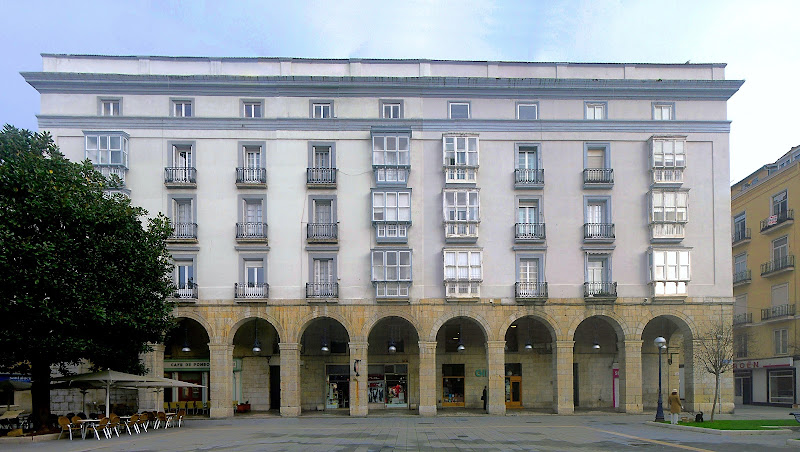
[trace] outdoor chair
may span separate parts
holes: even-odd
[[[176,412],[178,408],[178,402],[176,401],[172,401],[174,402],[169,402],[169,410],[172,412]]]
[[[108,428],[109,432],[112,432],[116,433],[117,437],[119,437],[119,429],[121,422],[121,421],[120,417],[113,413],[111,413],[111,415],[110,420],[108,424]]]
[[[178,410],[186,410],[187,406],[187,401],[178,401]]]
[[[61,428],[61,431],[58,438],[60,440],[63,433],[68,432],[70,440],[73,440],[73,431],[81,432],[81,428],[80,424],[72,424],[69,419],[65,416],[58,416],[58,423]]]
[[[111,434],[108,429],[108,424],[109,420],[107,417],[103,417],[98,424],[91,424],[86,427],[86,433],[88,434],[89,430],[94,431],[94,435],[96,436],[97,440],[101,440],[99,434],[101,430],[107,439],[111,437]]]
[[[131,427],[132,428],[137,434],[140,433],[138,425],[139,416],[137,414],[133,414],[124,425],[129,435],[132,435]]]
[[[148,423],[148,418],[149,418],[148,414],[145,412],[139,415],[139,418],[137,423],[138,427],[142,428],[146,433],[149,421]]]
[[[209,411],[209,402],[207,401],[203,401],[201,411],[202,409],[202,414],[207,415]]]
[[[171,420],[171,417],[167,417],[166,413],[164,412],[158,412],[157,415],[157,429],[159,426],[164,429],[168,428]]]
[[[183,421],[186,414],[185,410],[179,410],[176,415],[177,425],[178,427],[182,427],[182,421]]]
[[[187,413],[194,413],[196,409],[195,401],[191,400],[193,401],[187,401],[186,405],[186,409]]]
[[[163,405],[164,410],[166,413],[169,409],[169,402],[164,402]]]

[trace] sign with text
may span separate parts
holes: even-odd
[[[793,357],[783,357],[781,358],[773,358],[757,360],[747,360],[735,361],[733,365],[733,370],[743,370],[764,368],[783,367],[789,367],[793,365]]]

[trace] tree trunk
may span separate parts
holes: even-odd
[[[35,432],[39,430],[43,427],[49,427],[50,405],[50,364],[43,361],[36,360],[31,362],[31,370],[32,384],[31,388],[32,404],[32,413],[31,418]]]
[[[714,397],[711,414],[710,421],[713,421],[716,408],[719,396],[719,384],[720,376],[719,374],[715,374],[715,392]]]

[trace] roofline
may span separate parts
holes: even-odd
[[[780,157],[774,161],[763,165],[758,168],[749,174],[747,176],[732,184],[731,183],[731,188],[736,187],[737,185],[742,183],[749,179],[761,171],[768,168],[770,166],[775,164],[789,154],[800,148],[800,145],[790,147],[790,150],[785,153]]]
[[[88,59],[97,58],[123,60],[142,59],[197,61],[224,60],[231,61],[313,62],[318,63],[343,62],[368,63],[437,63],[460,64],[491,64],[537,66],[542,65],[600,66],[629,66],[680,67],[690,66],[695,67],[702,67],[725,68],[728,63],[638,63],[630,62],[626,63],[614,62],[533,62],[506,60],[464,60],[430,59],[419,58],[415,59],[390,59],[368,58],[317,58],[295,57],[222,57],[200,56],[174,56],[152,55],[115,55],[40,53],[41,57],[70,58],[83,58]]]

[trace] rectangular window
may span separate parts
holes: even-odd
[[[397,119],[402,118],[402,102],[397,102],[381,101],[381,117],[384,119]]]
[[[787,191],[783,191],[773,196],[771,202],[771,209],[772,215],[780,216],[785,215],[788,210],[788,202]]]
[[[176,295],[177,298],[186,299],[197,298],[196,283],[194,272],[194,264],[192,260],[175,260],[175,273]]]
[[[527,283],[535,283],[539,282],[539,258],[520,258],[519,263],[519,269],[518,282]]]
[[[657,296],[668,296],[672,295],[681,296],[687,295],[687,284],[690,280],[690,260],[689,251],[681,250],[652,250],[650,258],[650,269],[651,281],[654,285],[654,294]]]
[[[121,99],[101,99],[100,102],[100,112],[101,116],[121,116]]]
[[[781,284],[772,286],[771,291],[771,307],[787,305],[789,301],[789,288],[788,283]]]
[[[654,168],[681,168],[685,167],[686,163],[685,142],[685,138],[660,138],[652,140],[652,164]]]
[[[742,252],[741,254],[734,256],[734,274],[742,273],[747,270],[747,254]]]
[[[85,134],[85,158],[89,160],[95,165],[115,165],[122,166],[127,168],[128,162],[128,138],[121,134]]]
[[[784,355],[788,353],[788,329],[778,329],[773,331],[774,337],[774,351],[775,355]]]
[[[331,146],[313,146],[313,168],[322,169],[327,169],[332,168],[331,150]]]
[[[331,283],[335,282],[334,273],[334,263],[333,259],[325,258],[315,258],[313,261],[313,282],[319,284]]]
[[[653,120],[670,120],[674,119],[673,114],[674,104],[670,103],[653,103]]]
[[[445,280],[452,281],[478,281],[482,280],[482,252],[477,250],[444,250],[444,272]]]
[[[451,102],[448,104],[449,112],[449,119],[470,119],[470,104],[466,102]]]
[[[533,170],[538,169],[539,164],[538,159],[538,146],[532,145],[521,145],[518,147],[517,158],[517,169]]]
[[[314,208],[313,217],[314,223],[321,224],[331,224],[333,221],[333,216],[332,201],[328,199],[315,199],[313,202]]]
[[[261,200],[255,200],[249,199],[244,201],[244,216],[245,222],[250,223],[257,223],[259,224],[263,222],[263,208]]]
[[[243,148],[243,157],[245,168],[252,169],[262,168],[262,151],[261,146],[256,146],[245,145]]]
[[[173,233],[173,238],[182,239],[196,239],[196,227],[194,219],[194,214],[192,202],[192,199],[174,199],[172,220],[174,232]]]
[[[397,297],[408,298],[411,279],[411,250],[372,250],[372,267],[371,278],[376,287],[376,298]]]
[[[477,136],[443,136],[443,164],[447,183],[475,183],[477,180],[477,169],[479,165],[479,145]]]
[[[410,222],[411,218],[410,214],[411,210],[410,206],[411,192],[373,192],[373,221],[378,222]]]
[[[738,332],[734,337],[734,349],[736,358],[742,358],[747,357],[748,352],[747,348],[748,342],[748,338],[747,333],[742,332]]]
[[[249,260],[245,261],[245,270],[244,281],[246,286],[255,288],[261,286],[265,283],[263,260]]]
[[[606,147],[602,146],[588,146],[586,153],[586,168],[593,169],[601,169],[606,168]]]
[[[744,212],[734,217],[733,222],[733,241],[735,242],[743,240],[747,237],[746,222],[746,216]]]
[[[604,256],[589,256],[587,259],[587,282],[591,284],[602,284],[610,281],[610,277],[608,273],[608,258]]]
[[[445,221],[479,221],[479,190],[444,190],[444,217]]]
[[[538,103],[518,103],[517,106],[517,119],[526,120],[534,120],[538,119]]]
[[[312,118],[317,119],[328,119],[332,117],[332,104],[327,102],[323,103],[312,103]]]
[[[657,190],[652,192],[651,197],[651,203],[652,207],[651,214],[651,221],[657,223],[684,223],[688,221],[688,192],[682,191],[667,191]]]
[[[263,104],[259,101],[242,101],[243,111],[243,117],[248,118],[262,118],[262,110]]]
[[[586,119],[593,120],[601,120],[606,119],[606,110],[607,104],[604,102],[586,102],[585,105]]]
[[[405,184],[407,181],[410,162],[409,135],[406,132],[396,134],[386,134],[376,135],[372,137],[373,149],[373,167],[375,171],[376,183],[394,184],[395,183]]]
[[[178,117],[193,117],[192,101],[188,100],[173,100],[173,116]]]
[[[788,237],[784,236],[772,242],[772,256],[773,262],[777,263],[781,263],[785,261],[788,254]]]
[[[768,370],[769,379],[768,383],[769,391],[769,403],[793,404],[795,401],[795,391],[794,393],[795,384],[794,369],[789,369],[785,370]]]

